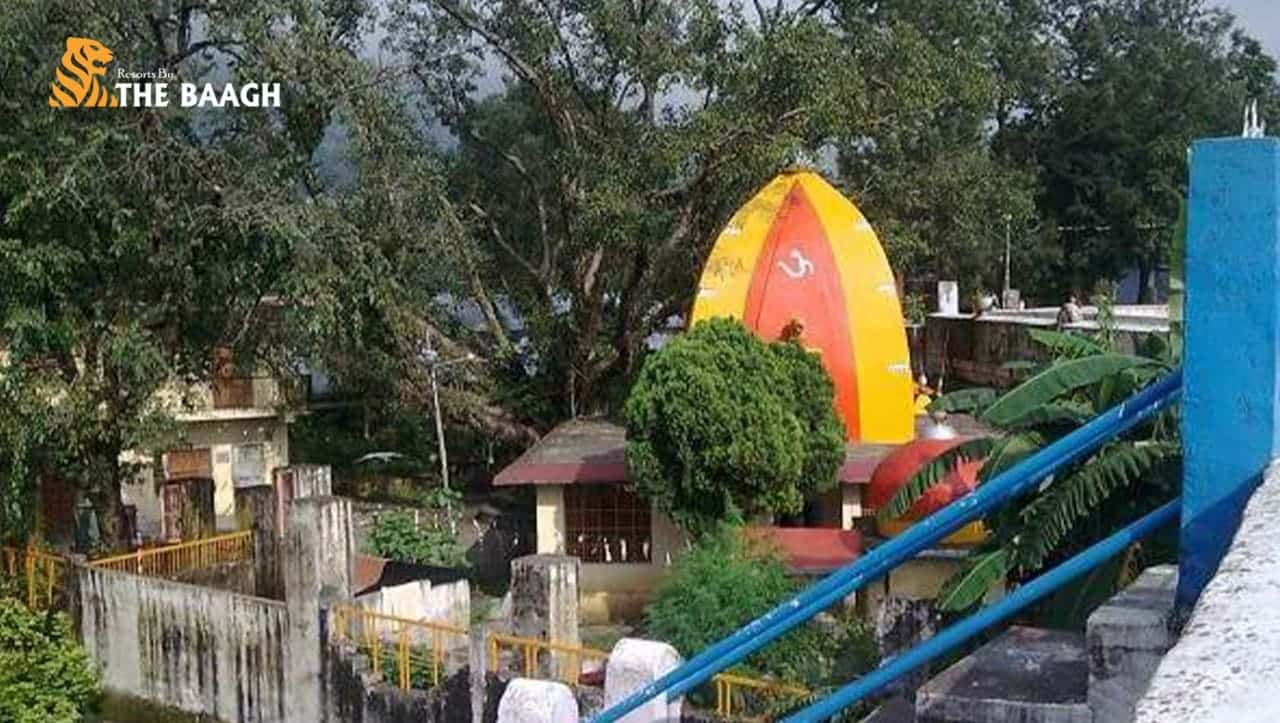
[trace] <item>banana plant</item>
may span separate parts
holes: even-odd
[[[942,587],[937,603],[943,611],[971,609],[997,583],[1030,575],[1055,559],[1102,538],[1110,529],[1172,498],[1181,453],[1173,411],[1164,413],[1151,422],[1111,441],[1092,454],[1045,480],[1036,491],[984,520],[993,535],[973,551],[965,567]],[[883,520],[899,517],[962,460],[983,460],[977,484],[984,483],[1123,400],[1170,369],[1168,344],[1153,335],[1140,344],[1140,354],[1120,354],[1107,343],[1114,335],[1087,336],[1081,333],[1031,330],[1033,340],[1048,350],[1053,359],[1003,395],[986,388],[960,390],[936,399],[929,410],[971,414],[994,433],[964,441],[923,466],[878,514]]]

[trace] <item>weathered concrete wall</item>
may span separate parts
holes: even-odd
[[[278,506],[277,490],[272,484],[259,486],[236,488],[236,506],[240,529],[250,530],[253,534],[255,595],[272,599],[284,599],[284,592],[281,565],[281,542],[277,518]]]
[[[401,619],[441,623],[467,631],[471,625],[470,586],[465,579],[433,586],[430,581],[423,580],[385,588],[356,598],[354,603],[364,610]],[[438,641],[443,650],[443,666],[446,674],[452,674],[467,667],[469,654],[469,636],[465,633],[456,633],[419,628],[410,628],[408,644],[413,647],[431,648]],[[350,632],[357,639],[372,632],[391,642],[398,642],[404,625],[393,621],[366,621],[360,625],[373,625],[374,630],[362,629]]]
[[[353,541],[349,500],[330,497],[294,499],[289,508],[282,566],[288,617],[288,640],[285,679],[298,721],[321,721],[323,679],[322,648],[327,634],[322,624],[321,608],[349,600],[352,590]]]
[[[283,684],[286,642],[288,630],[286,609],[280,603],[182,583],[78,566],[74,571],[72,606],[85,648],[102,672],[104,684],[111,691],[159,702],[192,713],[203,714],[234,723],[289,723],[302,719],[293,714],[293,701]]]
[[[221,564],[178,573],[171,578],[178,582],[251,596],[256,595],[254,562],[240,562]]]
[[[578,606],[579,559],[560,555],[531,555],[512,561],[512,633],[517,636],[554,641],[567,646],[577,646],[579,641]],[[580,663],[575,657],[558,652],[545,657],[540,664],[545,674],[558,679],[574,679],[577,675],[576,666]]]
[[[1160,665],[1145,696],[1138,703],[1135,720],[1139,723],[1258,723],[1280,720],[1280,695],[1275,694],[1280,675],[1280,548],[1275,539],[1280,526],[1280,463],[1272,463],[1244,511],[1242,522],[1218,570],[1198,601],[1182,636]]]
[[[882,659],[889,659],[934,636],[941,620],[932,599],[913,599],[891,595],[878,597],[871,614],[877,646]],[[888,691],[914,701],[916,693],[929,677],[930,671],[928,666],[924,666],[902,676],[888,687]]]
[[[952,385],[957,381],[1001,387],[1010,386],[1017,381],[1017,373],[1004,365],[1011,360],[1048,361],[1048,351],[1032,339],[1029,331],[1034,328],[1053,329],[1057,327],[1052,311],[1048,317],[1032,323],[1018,323],[1007,318],[1005,312],[994,312],[975,319],[967,315],[955,317],[937,314],[932,315],[927,319],[924,369],[932,383],[943,377]],[[1141,315],[1134,319],[1120,318],[1117,340],[1120,350],[1132,353],[1145,335],[1152,333],[1167,333],[1167,318],[1146,318],[1161,307],[1130,307],[1130,312]],[[1084,322],[1071,328],[1097,329],[1095,322]]]
[[[327,465],[299,464],[276,470],[275,475],[277,482],[282,476],[291,478],[293,487],[293,499],[301,499],[315,497],[325,497],[333,495],[331,468]]]
[[[403,691],[373,675],[369,660],[353,648],[336,643],[327,644],[325,654],[325,708],[326,720],[348,723],[459,723],[472,720],[470,668],[465,667],[442,680],[440,685],[428,690]]]
[[[433,585],[428,579],[379,589],[375,592],[359,596],[355,600],[358,606],[369,611],[400,618],[443,623],[464,629],[469,627],[471,622],[470,587],[467,581],[463,579],[448,583]]]

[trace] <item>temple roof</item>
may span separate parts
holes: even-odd
[[[625,459],[625,430],[620,424],[601,418],[576,418],[558,425],[495,476],[493,481],[495,486],[627,482]],[[879,461],[899,445],[848,443],[844,462],[837,475],[842,484],[866,484]],[[962,436],[981,434],[983,429],[970,417],[954,416],[947,421]],[[917,429],[927,422],[922,418],[917,418]]]

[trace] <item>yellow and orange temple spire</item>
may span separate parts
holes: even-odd
[[[877,236],[858,208],[816,173],[796,169],[777,176],[736,212],[719,236],[703,270],[691,315],[691,323],[714,317],[735,317],[767,341],[780,338],[788,327],[798,324],[801,344],[819,353],[835,385],[835,405],[851,442],[902,443],[914,437],[913,385],[907,340],[894,277]]]

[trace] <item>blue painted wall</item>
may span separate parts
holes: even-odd
[[[1267,463],[1275,456],[1280,428],[1277,420],[1280,356],[1280,138],[1199,140],[1192,148],[1187,242],[1183,418],[1184,474],[1179,602],[1192,604],[1215,571],[1239,523],[1241,511]]]

